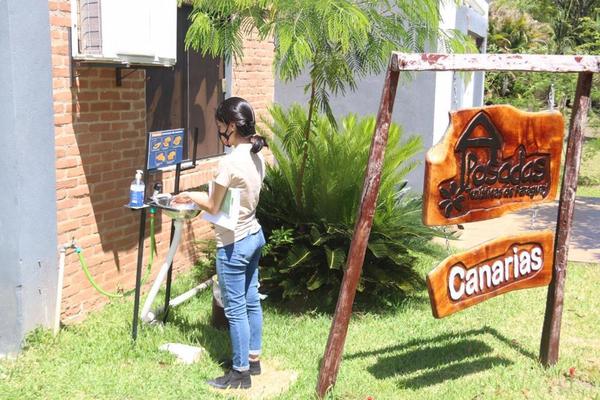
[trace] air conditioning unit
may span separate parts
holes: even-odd
[[[133,65],[173,66],[176,62],[177,20],[177,0],[71,0],[72,20],[72,56],[74,60],[86,62]]]

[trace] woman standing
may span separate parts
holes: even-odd
[[[265,138],[256,135],[254,112],[249,103],[240,97],[231,97],[222,102],[216,110],[216,119],[220,140],[226,146],[230,146],[234,149],[219,162],[211,196],[204,192],[183,192],[174,198],[174,202],[195,202],[204,210],[212,214],[217,214],[228,188],[240,188],[240,212],[237,224],[233,231],[215,225],[217,248],[216,264],[218,279],[222,295],[225,314],[229,322],[232,351],[232,368],[227,374],[207,382],[218,389],[235,388],[248,388],[252,385],[250,375],[257,375],[261,373],[259,357],[262,343],[262,312],[258,290],[258,263],[265,240],[261,227],[255,215],[265,171],[264,158],[258,153],[266,144]]]

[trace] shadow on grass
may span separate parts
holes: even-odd
[[[418,339],[372,351],[361,352],[345,355],[344,360],[374,356],[379,356],[376,363],[367,369],[376,379],[384,379],[396,376],[407,375],[413,375],[408,377],[401,377],[398,382],[401,386],[416,389],[437,384],[447,380],[455,379],[492,368],[499,365],[509,365],[513,362],[506,358],[489,355],[493,350],[489,345],[473,337],[489,334],[527,358],[537,360],[536,356],[513,341],[507,338],[493,328],[485,327],[480,329],[461,332],[453,332],[430,338]],[[459,342],[449,342],[461,338]],[[401,354],[388,355],[397,352]]]
[[[502,357],[485,357],[474,360],[462,362],[446,366],[434,371],[424,373],[413,378],[401,379],[398,382],[401,386],[416,389],[434,385],[449,380],[457,379],[468,375],[487,370],[499,365],[506,366],[512,364],[512,362]]]
[[[229,336],[229,332],[226,330],[217,329],[210,325],[210,320],[205,320],[195,319],[192,321],[188,318],[171,311],[168,322],[179,329],[180,332],[192,343],[198,344],[206,350],[211,359],[217,363],[220,363],[231,358],[231,350]]]

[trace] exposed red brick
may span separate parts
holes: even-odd
[[[66,242],[74,236],[84,251],[93,274],[108,290],[114,290],[118,284],[126,288],[133,287],[137,254],[137,232],[140,214],[123,208],[128,199],[129,185],[136,169],[143,167],[146,138],[145,85],[145,72],[141,69],[126,76],[121,87],[116,86],[115,69],[111,67],[100,68],[82,65],[75,69],[75,85],[71,88],[69,57],[66,46],[68,38],[67,28],[70,24],[69,0],[52,0],[49,4],[51,23],[52,54],[57,168],[57,204],[60,208],[57,213],[59,242]],[[250,99],[259,115],[264,114],[272,100],[273,80],[271,69],[272,55],[272,43],[262,44],[252,37],[243,41],[247,53],[241,63],[234,65],[234,93]],[[63,320],[70,322],[80,320],[89,312],[102,306],[107,301],[91,288],[78,264],[77,257],[71,254],[67,257],[63,303]],[[210,236],[212,232],[209,224],[198,219],[187,225],[183,244],[174,263],[175,276],[189,267],[197,255],[194,247],[186,241]],[[182,175],[181,185],[183,189],[205,183],[213,177],[217,159],[200,161],[197,168]],[[170,219],[158,216],[157,242],[160,254],[166,253],[169,245]],[[174,172],[165,172],[160,175],[166,190],[173,191]],[[115,261],[120,262],[121,272],[116,270]],[[147,255],[149,243],[146,239],[145,250]]]

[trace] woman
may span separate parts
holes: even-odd
[[[264,158],[258,153],[266,144],[265,139],[256,134],[253,108],[243,98],[231,97],[222,102],[216,110],[216,120],[220,139],[225,146],[230,146],[234,149],[220,161],[210,197],[204,192],[183,192],[174,198],[174,202],[195,202],[204,210],[212,214],[217,214],[228,188],[240,188],[240,213],[236,228],[232,231],[215,225],[217,248],[216,267],[223,300],[225,314],[229,322],[232,351],[232,368],[228,373],[221,377],[208,381],[209,385],[219,389],[234,388],[248,388],[252,385],[250,375],[257,375],[261,373],[259,357],[261,351],[262,331],[262,313],[258,290],[258,264],[262,248],[265,242],[261,227],[255,215],[265,171]]]

